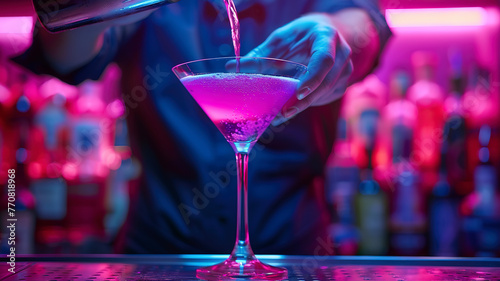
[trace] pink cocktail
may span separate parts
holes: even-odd
[[[184,77],[180,80],[193,97],[229,142],[246,141],[254,141],[263,133],[287,100],[291,97],[297,86],[298,80],[293,78],[256,74],[230,73],[215,73]]]
[[[285,268],[270,266],[259,261],[255,256],[251,248],[248,231],[247,191],[247,177],[248,155],[254,144],[280,111],[284,104],[295,94],[299,79],[307,70],[304,65],[288,61],[268,58],[241,58],[237,66],[236,57],[228,57],[202,60],[181,64],[173,68],[174,73],[232,146],[236,154],[238,183],[237,226],[237,234],[235,246],[229,258],[223,262],[213,266],[198,268],[196,277],[207,280],[250,279],[257,280],[281,280],[287,278],[287,272]]]

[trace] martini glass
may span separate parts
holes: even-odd
[[[236,57],[207,59],[184,63],[174,67],[173,71],[188,91],[224,136],[235,152],[237,165],[237,219],[236,240],[233,251],[225,261],[215,265],[197,269],[197,278],[208,280],[248,279],[261,280],[281,280],[287,278],[287,272],[285,268],[270,266],[259,261],[255,256],[250,245],[248,226],[247,191],[247,178],[248,155],[254,144],[286,103],[295,93],[300,76],[306,72],[307,68],[301,64],[283,60],[268,58],[239,58],[238,64]]]

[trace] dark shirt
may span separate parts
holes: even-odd
[[[133,195],[130,212],[124,234],[124,252],[129,253],[229,253],[234,245],[236,225],[236,174],[234,153],[225,139],[172,73],[171,68],[180,63],[198,59],[234,55],[226,11],[208,1],[184,0],[177,3],[163,7],[135,27],[116,27],[107,32],[102,51],[90,64],[62,78],[70,83],[78,83],[88,78],[96,79],[110,61],[117,61],[123,72],[122,92],[127,109],[127,118],[134,154],[142,160],[143,168],[140,187]],[[282,126],[268,128],[250,153],[249,170],[249,227],[251,243],[256,253],[311,254],[326,241],[329,219],[324,196],[324,168],[332,147],[339,104],[335,102],[324,106],[310,108]],[[277,28],[309,12],[332,12],[349,7],[361,7],[368,10],[378,28],[382,44],[386,42],[390,32],[373,1],[297,1],[261,0],[257,1],[242,1],[237,7],[241,22],[241,53],[245,54],[262,42]],[[36,45],[18,60],[27,63],[35,72],[54,73],[45,61],[38,59]],[[136,29],[129,35],[130,28]]]

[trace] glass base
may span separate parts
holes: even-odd
[[[288,273],[286,268],[271,266],[263,263],[256,259],[249,260],[235,261],[230,258],[225,261],[215,265],[197,269],[197,278],[205,280],[283,280],[288,278]]]

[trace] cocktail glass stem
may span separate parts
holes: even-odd
[[[249,239],[248,222],[248,158],[251,147],[239,153],[236,149],[237,179],[237,218],[236,241],[230,259],[243,262],[254,259],[254,254],[251,248]]]
[[[197,269],[197,277],[201,279],[210,280],[244,279],[263,280],[282,280],[287,278],[287,270],[283,268],[271,266],[261,262],[256,258],[250,245],[248,226],[248,167],[249,153],[255,142],[236,142],[231,144],[235,152],[237,168],[237,218],[236,241],[231,255],[223,262],[212,266]]]

